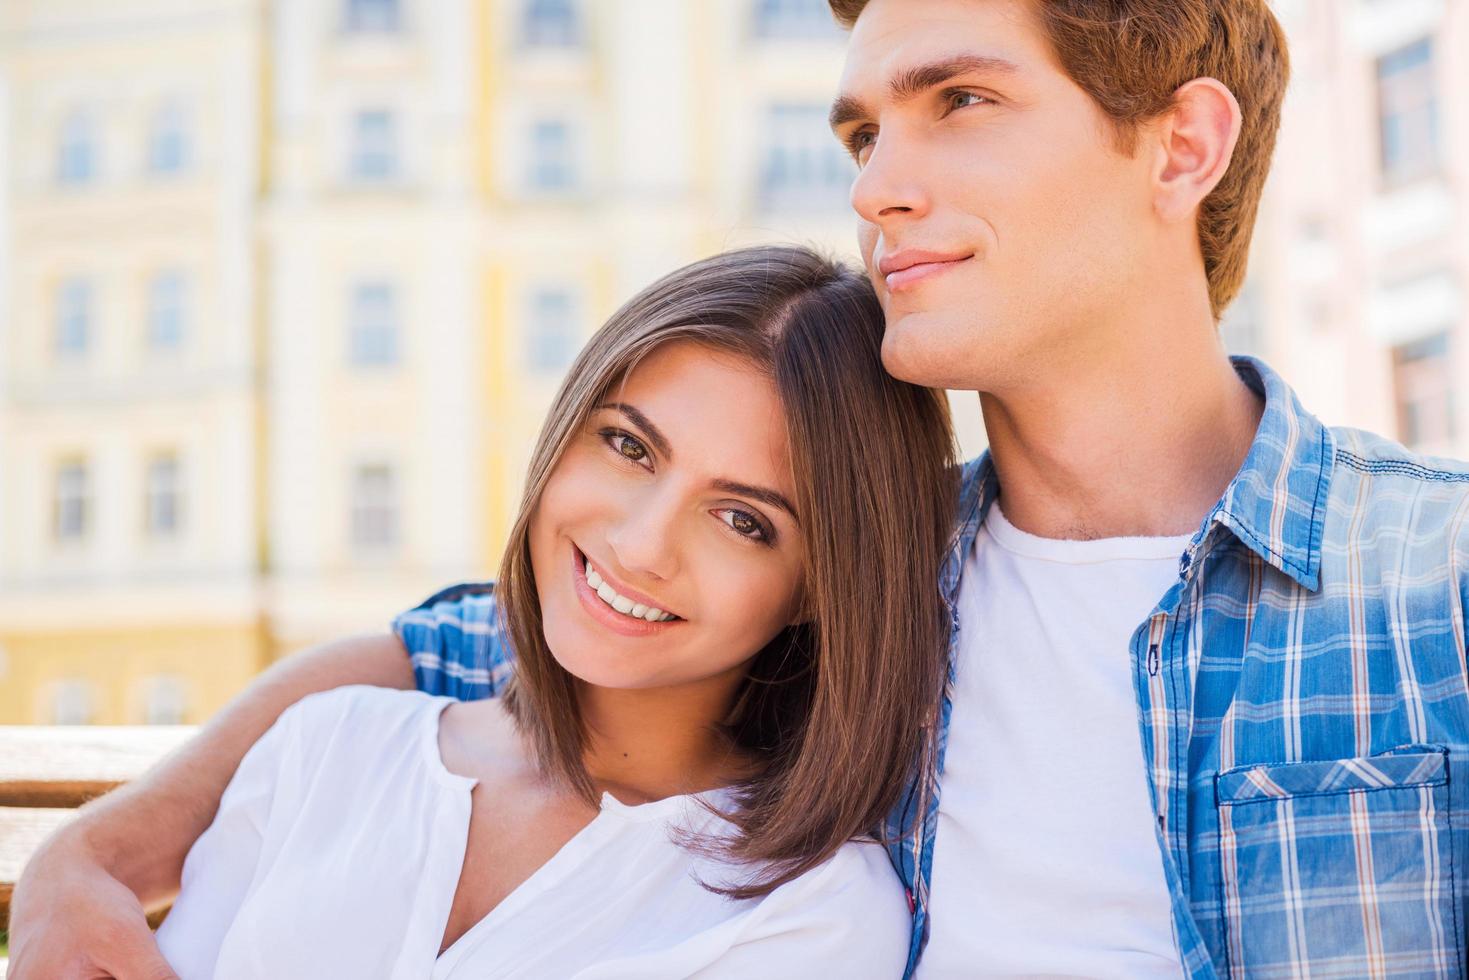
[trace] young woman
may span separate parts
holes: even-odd
[[[495,594],[504,633],[516,653],[515,674],[503,699],[471,702],[359,686],[313,695],[287,711],[243,760],[211,826],[187,857],[180,896],[157,938],[181,977],[781,977],[901,977],[908,952],[908,903],[880,845],[867,838],[894,804],[919,756],[944,676],[945,613],[934,585],[950,531],[954,473],[949,419],[940,393],[891,380],[879,363],[884,318],[864,278],[802,249],[769,247],[728,253],[675,272],[631,300],[596,334],[570,370],[539,439]]]

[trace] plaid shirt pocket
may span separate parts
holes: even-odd
[[[1373,757],[1242,767],[1215,775],[1221,866],[1219,902],[1227,933],[1229,974],[1251,977],[1462,977],[1463,960],[1448,789],[1448,751],[1442,746],[1409,745]]]

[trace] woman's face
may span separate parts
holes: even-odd
[[[782,408],[772,382],[741,359],[686,341],[667,344],[646,358],[602,399],[552,472],[529,525],[530,552],[548,646],[559,663],[573,675],[592,685],[623,689],[673,686],[741,676],[748,660],[797,617],[803,555]]]

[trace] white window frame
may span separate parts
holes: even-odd
[[[49,725],[85,725],[93,723],[96,716],[96,690],[92,682],[79,678],[66,678],[55,682],[51,692]]]
[[[91,346],[96,304],[94,286],[90,279],[83,277],[69,277],[58,284],[55,297],[55,315],[53,349],[61,357],[73,358],[86,355]]]
[[[532,289],[527,295],[525,320],[527,327],[525,339],[527,369],[536,374],[559,374],[565,371],[576,357],[581,339],[580,292],[573,287],[560,284],[547,284]],[[550,309],[551,303],[559,303],[563,307],[558,311]]]
[[[826,123],[827,109],[819,104],[778,102],[765,106],[760,129],[764,143],[760,152],[757,199],[760,209],[767,212],[845,210],[845,205],[856,170],[848,155],[831,136]]]
[[[755,34],[758,38],[773,40],[836,40],[841,36],[826,0],[751,0]]]
[[[53,537],[60,544],[84,541],[89,534],[92,514],[91,472],[87,460],[79,458],[61,460],[56,466],[53,475],[52,518]]]
[[[1401,184],[1436,173],[1442,165],[1444,148],[1440,93],[1438,83],[1438,47],[1430,34],[1386,53],[1377,59],[1375,76],[1378,104],[1379,163],[1383,181],[1389,184]],[[1390,142],[1389,130],[1397,130],[1399,143]],[[1423,58],[1408,61],[1420,52]]]
[[[74,109],[62,121],[57,143],[56,176],[58,183],[68,186],[79,186],[89,184],[98,179],[100,166],[100,136],[94,113],[86,109]]]
[[[189,287],[188,278],[181,270],[168,269],[157,272],[149,281],[147,299],[147,348],[153,352],[173,351],[182,347],[187,333]]]
[[[183,491],[182,466],[178,453],[169,451],[155,454],[148,459],[144,479],[144,528],[148,537],[153,540],[178,538],[182,530],[183,516]]]
[[[349,474],[350,520],[349,534],[352,550],[359,554],[381,554],[395,551],[401,543],[401,484],[399,467],[385,460],[363,460],[353,465]]]
[[[581,169],[578,148],[577,128],[573,120],[557,115],[541,115],[528,120],[526,182],[531,192],[537,195],[555,196],[572,192],[579,186]],[[561,134],[552,143],[550,136],[553,132]]]
[[[404,0],[343,0],[342,17],[343,31],[353,34],[395,34],[404,31]]]
[[[185,172],[192,163],[192,147],[191,143],[192,121],[191,116],[180,103],[170,100],[156,109],[150,122],[148,146],[148,172],[155,176],[174,176]]]
[[[380,106],[358,109],[351,116],[348,134],[347,163],[347,176],[353,183],[368,184],[384,184],[401,180],[403,173],[403,150],[400,114],[393,108]]]
[[[401,343],[401,306],[398,287],[386,278],[363,278],[353,283],[348,294],[347,334],[348,362],[355,367],[390,367],[399,364]]]
[[[148,725],[183,725],[188,715],[188,685],[184,679],[176,674],[150,676],[144,681],[142,693],[142,722]]]
[[[583,43],[585,31],[584,19],[585,12],[578,0],[522,0],[520,37],[523,45],[529,48],[546,49],[566,49],[578,47]]]

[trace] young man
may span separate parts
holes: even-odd
[[[941,583],[954,611],[950,683],[907,805],[892,818],[894,864],[914,899],[911,971],[924,978],[985,975],[1178,976],[1463,976],[1469,853],[1469,712],[1464,635],[1469,471],[1363,433],[1324,428],[1262,363],[1228,359],[1217,338],[1216,318],[1238,290],[1287,76],[1284,40],[1263,0],[830,0],[852,33],[848,65],[831,120],[861,166],[853,191],[863,255],[890,320],[883,358],[893,374],[917,382],[978,391],[992,451],[965,468],[958,538]],[[251,687],[189,747],[142,782],[110,796],[38,856],[17,894],[13,977],[164,976],[137,904],[167,894],[239,758],[282,708],[309,691],[347,683],[411,684],[407,646],[420,688],[475,698],[496,692],[509,654],[492,625],[493,596],[472,585],[445,592],[397,620],[399,636],[331,645],[282,664]]]

